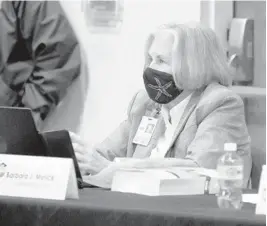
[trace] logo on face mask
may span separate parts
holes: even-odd
[[[156,102],[162,104],[166,104],[170,102],[176,98],[181,92],[176,86],[172,75],[167,73],[155,70],[151,68],[146,68],[143,75],[144,82],[146,90],[150,98]]]
[[[171,81],[164,85],[162,85],[159,79],[155,77],[156,78],[154,78],[157,84],[157,85],[148,84],[148,88],[149,86],[150,88],[158,91],[156,96],[155,99],[156,100],[158,101],[162,94],[167,96],[171,98],[172,96],[172,95],[168,93],[167,89],[172,85],[172,81]]]

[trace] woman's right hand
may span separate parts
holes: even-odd
[[[102,170],[102,169],[107,167],[110,163],[110,161],[105,158],[96,151],[89,148],[85,141],[82,140],[81,137],[74,133],[69,131],[70,136],[75,153],[78,163],[82,176],[92,174],[92,175],[96,174]]]

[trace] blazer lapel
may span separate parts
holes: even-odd
[[[195,91],[192,95],[192,96],[183,113],[181,118],[175,131],[171,142],[169,148],[172,147],[177,138],[180,134],[184,128],[187,121],[190,115],[191,115],[195,108],[200,98],[201,91]]]
[[[151,153],[151,151],[155,148],[160,137],[164,134],[166,127],[164,121],[164,120],[161,114],[158,115],[158,120],[157,125],[149,143],[148,146],[137,145],[134,151],[133,152],[133,157],[140,158],[149,157]],[[183,129],[189,117],[192,113],[196,106],[200,98],[200,96],[202,92],[202,90],[198,90],[200,91],[195,91],[192,95],[192,96],[184,111],[179,123],[174,133],[174,135],[170,144],[169,148],[172,147],[177,137],[179,136]],[[154,117],[158,107],[159,106],[155,105],[151,108],[154,110],[146,110],[145,114],[143,115],[147,116]]]

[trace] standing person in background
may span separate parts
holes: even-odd
[[[78,42],[70,25],[58,1],[2,1],[0,8],[0,105],[5,106],[26,107],[31,109],[37,126],[41,127],[47,116],[55,110],[58,104],[64,97],[68,88],[79,76],[81,63],[80,52]]]

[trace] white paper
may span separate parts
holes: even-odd
[[[200,194],[204,194],[204,189],[206,178],[201,176],[204,170],[201,171],[201,175],[195,172],[196,168],[176,167],[175,168],[147,169],[121,169],[115,173],[112,182],[111,189],[112,191],[127,192],[148,195],[152,196],[165,195],[179,195]],[[217,191],[217,180],[210,180],[209,192],[214,195]]]
[[[242,201],[248,203],[256,204],[258,199],[258,194],[243,194],[242,197]]]
[[[74,171],[73,160],[69,158],[42,157],[23,155],[14,155],[0,154],[0,164],[3,163],[7,166],[1,170],[2,174],[3,174],[0,181],[0,195],[7,196],[48,199],[65,200],[67,196],[67,190],[69,190],[68,194],[70,197],[77,198],[78,191],[77,184],[77,180],[70,179],[71,174],[75,175]]]

